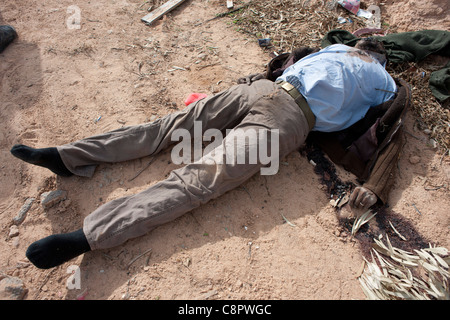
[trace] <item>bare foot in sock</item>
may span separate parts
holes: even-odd
[[[41,269],[48,269],[57,266],[91,250],[87,240],[82,229],[69,233],[52,235],[32,243],[28,248],[26,254],[27,258],[37,267]]]
[[[46,148],[36,149],[23,145],[14,145],[11,150],[11,154],[20,159],[28,163],[39,166],[44,167],[50,170],[58,175],[66,177],[74,175],[68,170],[64,164],[59,154],[59,153],[55,147],[50,148]]]

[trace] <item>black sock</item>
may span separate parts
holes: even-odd
[[[41,269],[48,269],[57,266],[91,250],[87,240],[82,229],[69,233],[52,235],[32,243],[28,248],[26,254],[27,258],[37,267]]]
[[[50,148],[46,148],[36,149],[23,145],[14,145],[10,152],[16,157],[28,163],[44,167],[50,170],[58,175],[68,177],[74,174],[68,170],[64,164],[59,154],[59,153],[55,147]]]
[[[7,25],[1,25],[0,28],[0,53],[12,42],[18,37],[16,30],[11,26]]]

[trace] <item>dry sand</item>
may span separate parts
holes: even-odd
[[[1,171],[0,202],[0,274],[20,278],[28,291],[24,299],[76,299],[81,293],[85,299],[330,299],[335,300],[366,299],[357,279],[367,247],[377,230],[386,231],[387,226],[379,225],[361,231],[359,237],[350,238],[348,229],[339,222],[318,175],[305,157],[296,151],[285,158],[276,176],[255,176],[241,187],[140,238],[132,240],[117,248],[87,253],[52,270],[38,270],[26,260],[25,252],[30,243],[51,234],[72,231],[81,227],[84,218],[101,204],[119,197],[135,193],[164,178],[177,166],[170,162],[170,151],[159,155],[151,166],[130,181],[149,162],[147,158],[123,163],[100,166],[92,179],[76,177],[60,178],[46,170],[23,163],[10,155],[9,150],[14,143],[22,143],[36,147],[54,146],[121,127],[149,121],[184,108],[184,99],[192,92],[211,94],[230,86],[241,76],[262,71],[270,58],[253,37],[236,31],[232,21],[227,18],[205,21],[226,10],[226,0],[189,0],[150,27],[141,22],[151,3],[138,0],[50,1],[29,3],[23,0],[3,0],[0,6],[0,23],[14,25],[21,37],[0,55]],[[413,113],[409,113],[406,123],[406,143],[398,166],[399,170],[390,198],[389,218],[408,236],[412,247],[428,242],[450,248],[449,225],[449,203],[450,158],[431,146],[427,134],[419,130]],[[430,1],[388,1],[381,7],[384,21],[402,31],[429,29],[449,30],[449,9],[447,0]],[[48,210],[39,203],[41,193],[58,189],[67,191],[67,199]],[[24,221],[18,227],[18,235],[10,236],[12,220],[29,197],[36,198]],[[79,266],[81,289],[68,289],[67,283],[71,265]],[[72,29],[67,26],[74,12],[67,10],[72,4],[81,10],[81,29]],[[338,168],[344,179],[352,179]]]

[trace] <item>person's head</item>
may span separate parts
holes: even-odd
[[[383,44],[379,41],[372,37],[367,37],[369,38],[364,38],[360,40],[356,43],[355,48],[365,51],[378,61],[379,61],[384,67],[387,61],[387,54]]]

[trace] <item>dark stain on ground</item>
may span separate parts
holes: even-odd
[[[374,243],[374,238],[378,238],[381,233],[383,241],[388,236],[392,246],[409,252],[414,253],[414,249],[418,250],[423,248],[427,248],[430,241],[422,236],[415,228],[411,222],[400,214],[395,212],[387,205],[377,205],[372,209],[378,213],[374,218],[376,223],[367,224],[363,225],[353,237],[360,243],[360,247],[363,255],[366,259],[370,259],[370,253]],[[301,155],[307,157],[308,161],[313,160],[315,164],[314,170],[321,178],[321,183],[326,186],[325,191],[328,197],[338,197],[345,192],[350,194],[355,186],[353,182],[345,182],[340,179],[336,172],[335,166],[324,154],[318,147],[311,144],[308,144],[300,150]],[[341,229],[348,234],[351,234],[354,218],[347,218],[343,219],[338,219]],[[390,223],[394,226],[397,231],[407,240],[405,241],[391,228]],[[336,215],[340,209],[336,208]]]

